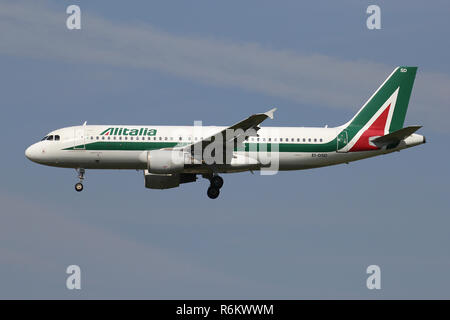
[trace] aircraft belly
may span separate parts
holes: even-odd
[[[280,170],[299,170],[330,165],[331,163],[329,157],[330,153],[317,153],[305,152],[299,153],[288,152],[284,153],[280,153],[279,160],[280,164],[279,165]]]

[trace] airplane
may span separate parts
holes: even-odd
[[[349,122],[337,127],[260,127],[261,123],[268,118],[273,118],[276,107],[265,113],[255,114],[229,127],[219,126],[164,126],[108,125],[83,125],[63,128],[50,132],[40,141],[29,146],[25,152],[26,157],[36,163],[50,166],[77,169],[79,182],[75,184],[75,190],[79,192],[83,190],[83,182],[86,169],[128,169],[143,170],[145,187],[152,189],[166,189],[178,187],[182,184],[196,181],[198,174],[211,181],[206,194],[213,200],[218,197],[225,180],[218,174],[261,170],[276,171],[309,169],[341,164],[390,153],[426,143],[426,137],[415,133],[422,126],[403,126],[416,73],[417,67],[401,66],[396,68],[354,116]]]

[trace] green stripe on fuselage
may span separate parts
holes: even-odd
[[[181,147],[188,144],[184,143],[168,142],[116,142],[103,141],[99,142],[87,143],[85,146],[81,145],[64,149],[65,150],[80,150],[103,151],[139,151],[154,150],[166,148]],[[278,148],[278,152],[331,152],[336,151],[336,139],[334,139],[327,143],[322,143],[318,144],[314,143],[308,143],[304,144],[300,143],[281,143],[277,144],[245,143],[245,151],[264,151],[271,152],[274,145],[274,151]]]
[[[97,151],[111,150],[116,151],[136,151],[143,150],[141,151],[149,150],[153,150],[167,148],[172,148],[176,146],[181,146],[183,145],[173,142],[108,142],[102,142],[98,142],[88,143],[84,145],[80,145],[64,149],[65,150],[78,150],[83,149]]]

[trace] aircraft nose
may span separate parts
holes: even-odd
[[[34,144],[30,146],[25,150],[25,155],[28,159],[32,161],[36,161],[38,157],[39,152],[38,154],[37,146]]]

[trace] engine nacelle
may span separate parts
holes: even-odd
[[[147,168],[150,173],[161,174],[167,174],[178,173],[182,171],[184,167],[185,157],[183,150],[152,150],[147,153]]]
[[[145,183],[145,187],[152,189],[166,189],[178,187],[180,184],[185,183],[193,182],[197,179],[195,174],[183,174],[185,173],[177,174],[178,173],[170,174],[153,174],[148,172],[148,170],[144,170]]]

